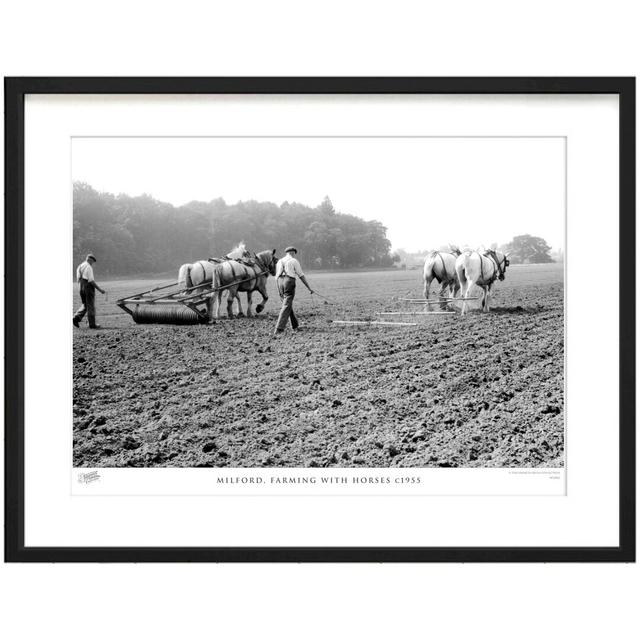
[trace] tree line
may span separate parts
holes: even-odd
[[[286,202],[279,205],[268,202],[247,201],[229,205],[221,198],[206,202],[194,201],[179,207],[155,199],[148,195],[134,197],[124,194],[117,195],[99,192],[86,183],[75,183],[73,193],[73,238],[74,266],[82,261],[89,250],[97,255],[101,274],[115,275],[168,272],[177,269],[183,263],[224,255],[242,241],[253,252],[275,248],[281,256],[286,245],[292,244],[300,250],[306,268],[333,269],[391,267],[395,259],[390,254],[391,244],[386,235],[387,228],[378,221],[368,221],[353,215],[336,212],[328,196],[316,207]]]

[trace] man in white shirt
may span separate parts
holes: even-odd
[[[81,307],[77,310],[73,318],[73,325],[79,329],[79,323],[83,318],[86,312],[88,319],[90,329],[98,329],[101,327],[95,323],[95,289],[98,289],[103,295],[105,292],[94,280],[93,265],[96,261],[95,256],[91,253],[86,256],[86,260],[79,265],[76,271],[76,277],[79,284],[82,303]]]
[[[274,335],[282,333],[289,319],[293,330],[298,330],[299,324],[292,309],[296,286],[296,277],[298,277],[313,295],[313,291],[309,285],[302,271],[300,264],[296,258],[297,248],[290,246],[285,249],[285,256],[277,262],[275,275],[276,281],[282,304],[275,330]]]

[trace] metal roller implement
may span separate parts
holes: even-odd
[[[206,321],[192,309],[185,306],[172,306],[136,305],[132,310],[131,314],[134,321],[138,324],[162,324],[189,325],[200,324]]]

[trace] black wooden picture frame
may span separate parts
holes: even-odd
[[[14,562],[630,562],[635,561],[635,79],[614,77],[534,78],[506,77],[445,78],[373,77],[362,78],[246,77],[240,78],[33,77],[5,79],[5,561]],[[24,103],[27,94],[473,94],[616,94],[619,98],[619,181],[620,253],[619,276],[620,299],[619,404],[619,546],[606,547],[210,547],[26,547],[24,532],[25,506],[24,461],[24,320],[25,285],[22,266],[25,258],[24,211],[25,134]]]

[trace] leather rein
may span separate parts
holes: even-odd
[[[483,254],[478,253],[480,257],[481,275],[483,282],[485,281],[483,270],[483,264],[482,257],[487,257],[492,261],[495,267],[491,279],[486,283],[488,284],[493,283],[497,279],[503,280],[506,268],[509,264],[508,258],[505,256],[501,264],[497,257],[496,253],[492,250],[488,250]]]

